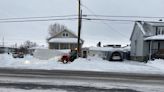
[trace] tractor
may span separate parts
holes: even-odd
[[[65,64],[69,62],[73,62],[77,57],[77,50],[70,50],[72,51],[68,54],[66,54],[62,56],[60,61],[64,63]]]

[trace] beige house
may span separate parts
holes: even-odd
[[[47,39],[48,43],[49,49],[73,49],[77,48],[77,46],[78,36],[73,33],[73,32],[67,30],[63,30],[65,31],[62,31],[58,33],[52,37],[51,37]],[[83,41],[81,38],[80,43],[82,47],[84,41]]]

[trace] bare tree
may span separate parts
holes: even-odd
[[[32,42],[28,40],[26,41],[25,41],[23,45],[22,46],[22,47],[27,48],[35,47],[38,46],[36,42]]]
[[[49,33],[50,37],[52,37],[58,33],[62,31],[67,30],[67,27],[65,25],[61,25],[61,24],[56,23],[49,26]]]

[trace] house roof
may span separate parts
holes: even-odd
[[[59,32],[53,36],[48,38],[47,40],[49,40],[56,37],[56,36],[65,31],[69,32],[70,33],[76,37],[77,38],[79,37],[73,32],[69,30],[70,31],[66,30],[62,30],[64,31]]]
[[[48,41],[50,43],[77,43],[77,40],[79,39],[75,38],[53,38]],[[80,43],[84,43],[83,42],[81,39]]]
[[[110,52],[119,51],[129,51],[130,50],[130,46],[129,48],[119,48],[107,47],[89,47],[89,50],[94,51],[112,51]]]
[[[164,35],[157,35],[149,37],[148,37],[143,40],[148,41],[159,40],[163,40],[164,42]]]
[[[141,22],[136,21],[134,25],[134,26],[130,39],[131,40],[135,30],[136,26],[138,26],[139,27],[141,32],[142,32],[144,36],[146,33],[141,23]]]
[[[147,22],[147,24],[150,24],[152,26],[160,26],[164,27],[164,22]]]

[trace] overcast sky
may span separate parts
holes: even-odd
[[[77,14],[77,4],[78,4],[77,0],[0,0],[0,19],[6,18],[21,17],[45,16],[68,15],[73,15]],[[99,15],[126,16],[156,16],[163,17],[164,15],[163,8],[164,10],[164,0],[82,0],[82,4],[88,7],[95,14]],[[127,22],[95,21],[83,21],[82,32],[82,37],[85,41],[84,46],[96,46],[96,44],[100,41],[104,44],[122,44],[124,45],[129,44],[129,40],[133,27],[134,23],[132,22]],[[19,44],[26,40],[30,40],[38,43],[39,44],[46,44],[46,40],[45,40],[48,35],[48,29],[49,25],[55,23],[55,22],[66,25],[69,29],[76,33],[77,33],[77,20],[75,21],[57,21],[41,22],[37,22],[15,23],[0,23],[0,41],[2,45],[2,40],[1,40],[4,36],[5,40],[5,44],[10,44],[19,43]],[[84,7],[83,8],[83,14],[89,14],[93,15],[89,10]]]

